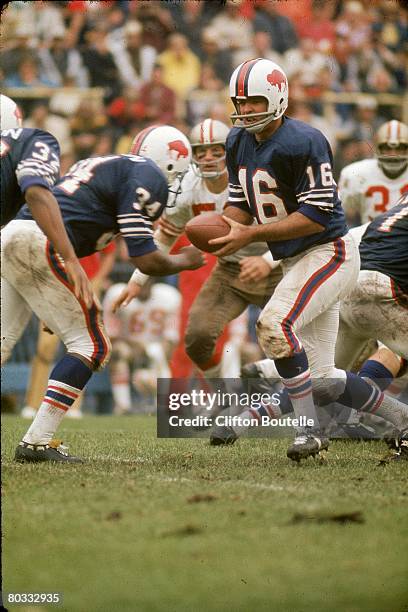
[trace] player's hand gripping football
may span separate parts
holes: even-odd
[[[219,256],[224,256],[232,254],[249,244],[252,240],[252,227],[238,223],[238,222],[228,217],[223,216],[223,219],[230,225],[231,229],[227,235],[209,240],[209,245],[219,245],[220,247],[217,251],[213,252],[214,255]]]
[[[79,261],[75,258],[71,260],[65,260],[65,267],[69,280],[73,286],[75,295],[78,299],[83,300],[88,308],[91,308],[94,300],[93,288],[86,274]]]

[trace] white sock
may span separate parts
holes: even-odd
[[[391,423],[400,431],[402,431],[408,428],[408,406],[396,399],[382,393],[380,398],[376,405],[372,409],[366,412],[378,416]]]
[[[28,430],[24,436],[23,441],[30,444],[37,445],[47,444],[52,440],[57,429],[66,412],[65,410],[55,407],[43,402],[40,407],[35,417]]]
[[[296,418],[305,417],[314,421],[313,428],[319,428],[319,422],[316,411],[312,391],[312,382],[310,376],[310,370],[308,369],[297,376],[287,379],[282,378],[282,382],[288,392],[289,397],[291,401]]]

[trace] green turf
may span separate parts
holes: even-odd
[[[376,465],[386,449],[382,442],[367,443],[333,442],[325,464],[311,459],[298,466],[285,458],[286,440],[242,440],[234,446],[212,448],[203,440],[156,440],[154,417],[87,417],[80,421],[64,421],[59,434],[74,452],[90,459],[86,465],[18,465],[11,461],[15,444],[28,424],[13,416],[3,418],[3,589],[12,592],[63,592],[64,605],[52,609],[75,611],[199,612],[203,611],[352,612],[404,612],[408,609],[407,554],[407,463]],[[364,522],[339,523],[313,520],[307,516],[329,517],[336,513],[361,511]],[[44,607],[9,607],[18,610],[44,610]],[[306,515],[305,521],[293,521],[298,513]]]

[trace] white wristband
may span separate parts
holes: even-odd
[[[280,265],[281,261],[282,260],[274,260],[271,252],[268,250],[262,255],[263,259],[267,262],[271,269],[272,270],[276,268]]]
[[[140,270],[136,268],[130,278],[129,281],[130,282],[132,281],[141,286],[143,286],[147,281],[149,277],[150,276],[145,274],[140,271]]]

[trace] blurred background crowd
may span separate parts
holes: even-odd
[[[59,1],[10,2],[2,13],[1,90],[17,101],[22,108],[25,126],[42,128],[54,134],[61,146],[61,170],[63,174],[77,159],[114,153],[127,153],[135,134],[147,125],[154,123],[172,124],[187,134],[193,125],[208,117],[230,124],[231,103],[227,86],[233,69],[243,60],[263,56],[281,65],[288,75],[290,88],[288,115],[305,121],[321,130],[331,143],[335,157],[336,179],[344,166],[373,155],[373,135],[380,125],[391,118],[407,121],[408,107],[406,96],[407,72],[408,11],[404,2],[395,0],[125,0],[92,2],[80,0]],[[123,245],[118,244],[115,256],[100,279],[102,294],[114,282],[126,281],[130,272]],[[25,336],[33,335],[33,327]]]

